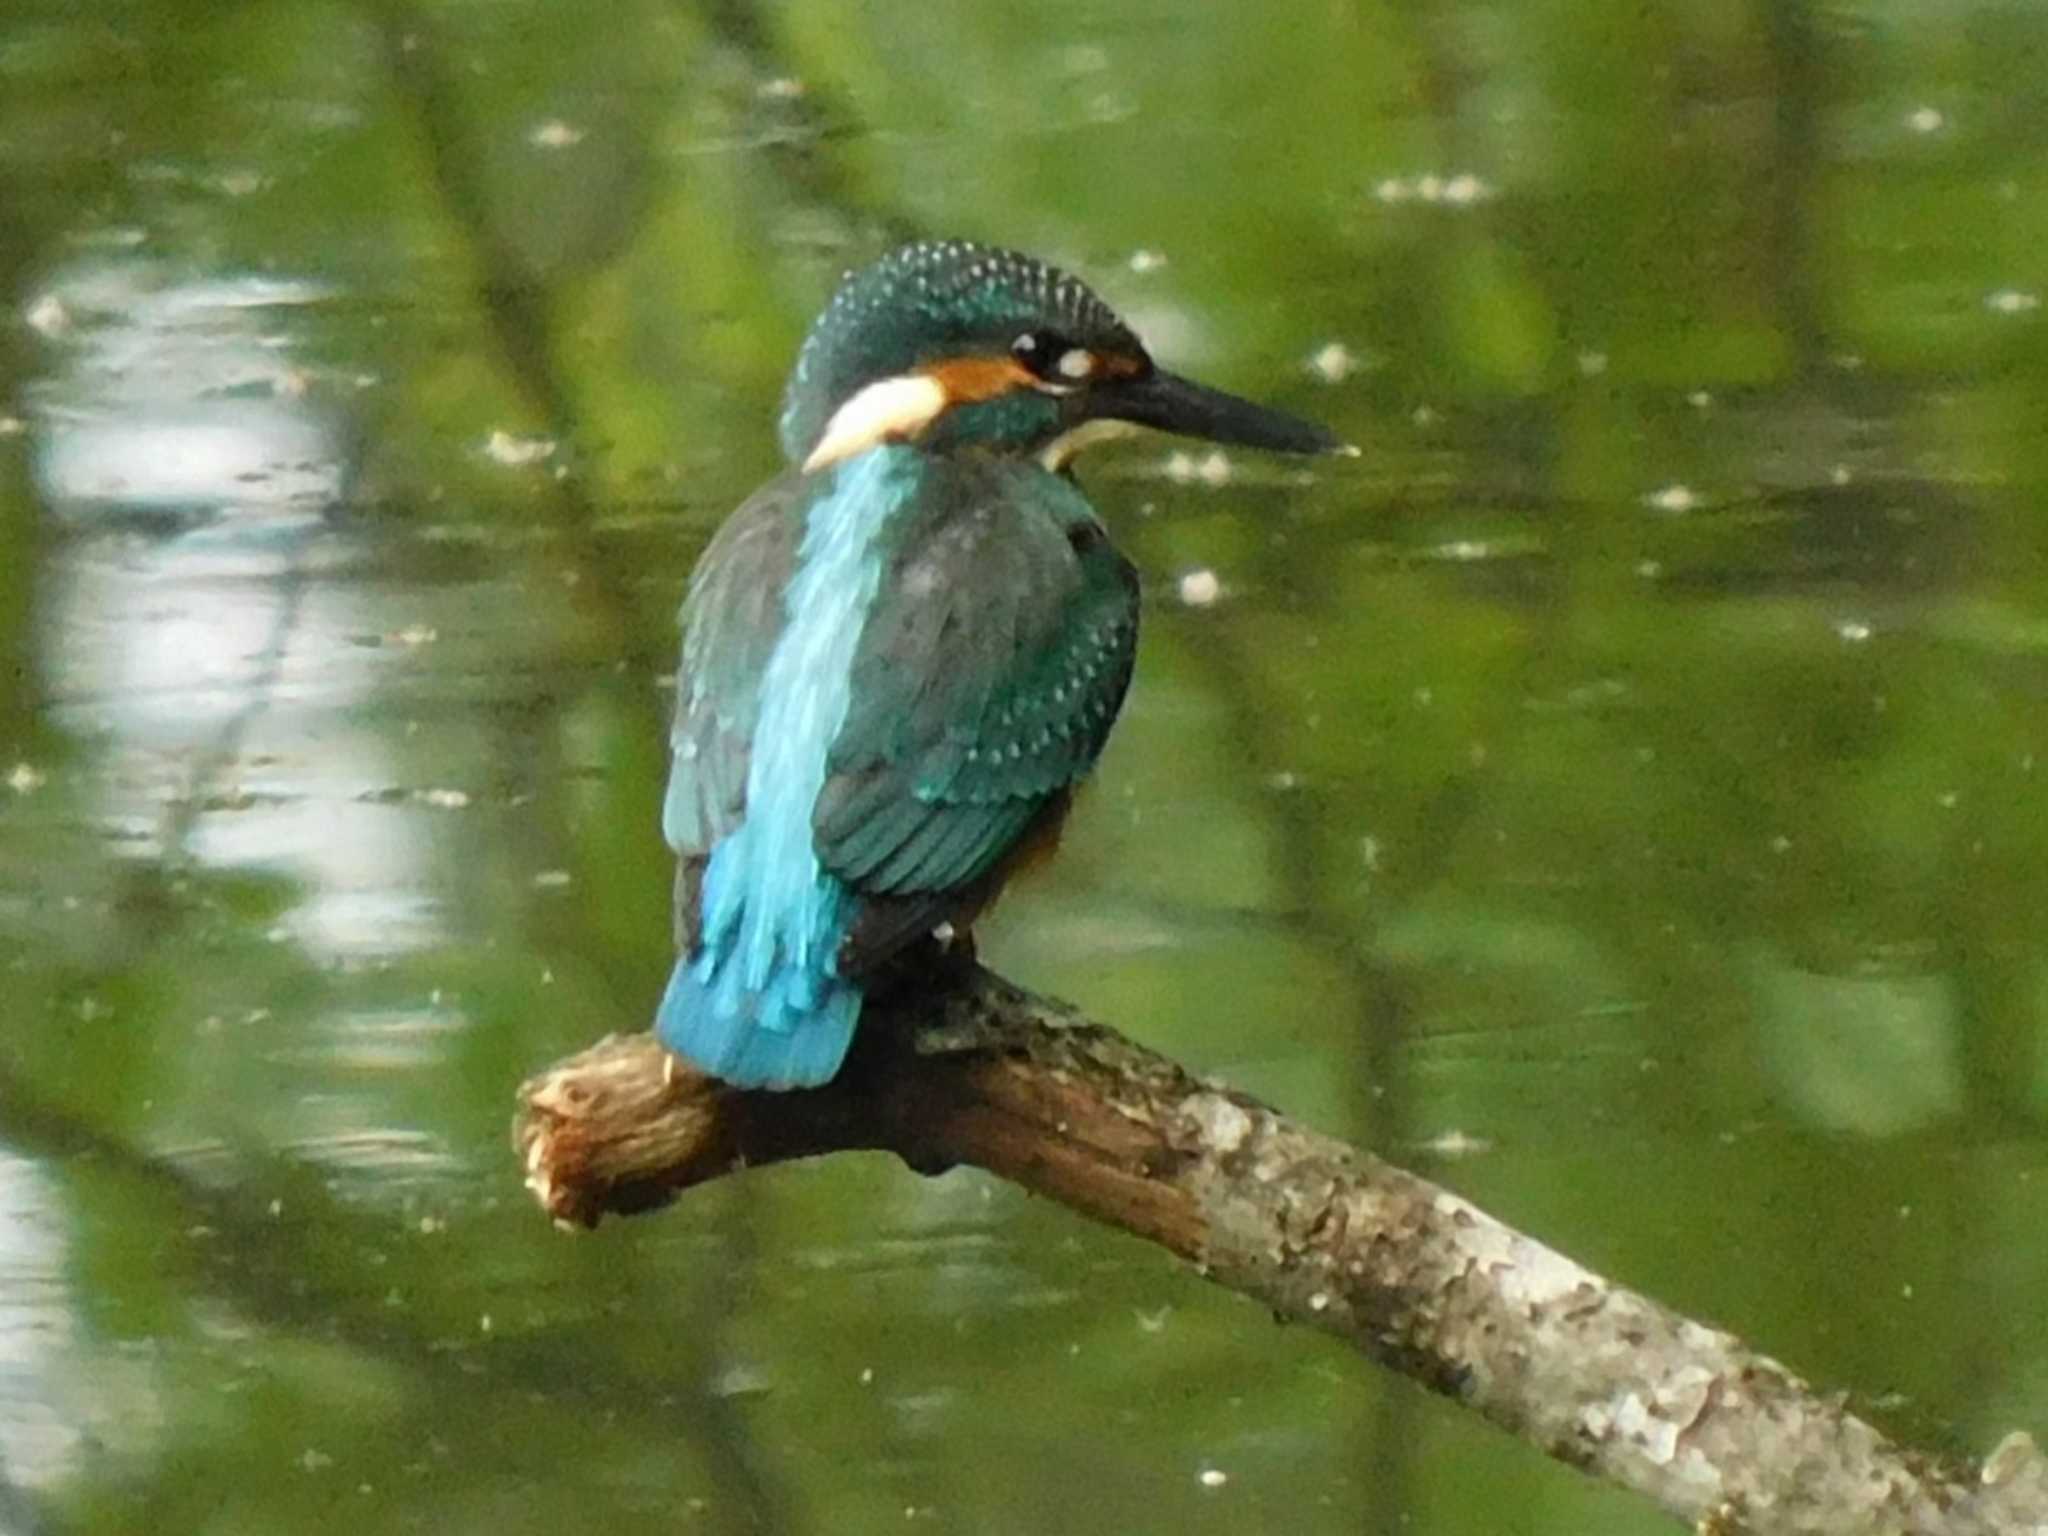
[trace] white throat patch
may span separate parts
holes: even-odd
[[[818,443],[801,466],[806,474],[853,456],[883,442],[917,436],[949,406],[948,392],[940,379],[929,374],[913,373],[880,380],[859,390],[833,413]]]

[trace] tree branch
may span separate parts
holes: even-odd
[[[925,1173],[969,1163],[1163,1247],[1277,1315],[1329,1332],[1563,1461],[1637,1492],[1703,1532],[2035,1534],[2048,1529],[2048,1468],[2026,1435],[2012,1435],[1981,1469],[1959,1470],[1902,1447],[1733,1336],[1690,1321],[1510,1229],[1454,1194],[1187,1071],[1060,1004],[1027,993],[968,961],[941,978],[870,1002],[848,1066],[828,1088],[793,1095],[741,1092],[693,1072],[647,1035],[610,1037],[522,1085],[514,1136],[536,1197],[558,1222],[583,1225],[664,1204],[680,1191],[745,1166],[851,1149],[886,1149]]]

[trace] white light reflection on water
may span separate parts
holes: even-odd
[[[81,1357],[93,1346],[81,1337],[69,1280],[61,1201],[49,1178],[33,1163],[0,1150],[0,1530],[10,1530],[17,1494],[55,1486],[74,1473],[85,1448],[118,1449],[152,1429],[156,1415],[154,1395],[141,1370],[98,1352],[87,1370]]]
[[[50,337],[64,364],[36,393],[35,461],[38,480],[47,502],[68,517],[87,519],[110,513],[249,513],[317,515],[342,495],[347,467],[335,421],[308,399],[309,378],[290,361],[289,337],[264,328],[273,316],[322,301],[326,292],[313,284],[250,276],[171,284],[145,262],[88,267],[65,275],[31,306],[57,306],[71,321]]]
[[[340,468],[325,426],[305,420],[295,409],[268,402],[236,399],[215,410],[198,408],[130,421],[81,421],[58,424],[43,438],[38,475],[51,504],[73,512],[114,508],[142,511],[251,506],[268,509],[298,507],[311,515],[340,493]]]
[[[112,796],[103,824],[154,828],[127,851],[227,868],[266,868],[297,882],[307,894],[276,931],[321,958],[419,949],[441,937],[415,823],[367,797],[394,780],[388,740],[344,723],[378,686],[394,657],[352,638],[380,630],[373,589],[327,578],[360,557],[359,540],[336,515],[351,476],[347,437],[318,380],[294,362],[295,327],[330,294],[314,284],[252,275],[173,283],[145,262],[90,266],[61,276],[42,297],[67,323],[47,336],[57,365],[33,394],[36,474],[45,499],[69,531],[52,574],[49,658],[58,721],[101,743]]]

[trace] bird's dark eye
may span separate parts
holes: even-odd
[[[1012,355],[1037,377],[1058,385],[1070,387],[1085,381],[1098,371],[1099,361],[1093,352],[1053,332],[1035,331],[1021,334],[1012,342]]]
[[[1019,334],[1012,343],[1011,351],[1014,358],[1038,376],[1044,377],[1063,351],[1067,350],[1065,342],[1052,333],[1034,331]]]

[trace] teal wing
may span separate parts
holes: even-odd
[[[854,662],[853,707],[832,748],[814,819],[815,842],[823,865],[867,898],[894,898],[895,919],[883,926],[894,946],[947,915],[952,899],[988,874],[1033,821],[1090,769],[1103,745],[1128,686],[1135,652],[1138,610],[1136,578],[1069,481],[1034,469],[969,465],[955,467],[926,487],[918,514],[890,560]]]
[[[695,943],[697,875],[714,845],[737,826],[743,814],[761,679],[785,623],[782,601],[800,544],[811,484],[792,473],[768,484],[736,510],[720,528],[696,566],[681,616],[684,633],[671,738],[672,765],[663,808],[663,836],[679,856],[676,925],[679,946],[687,952]]]

